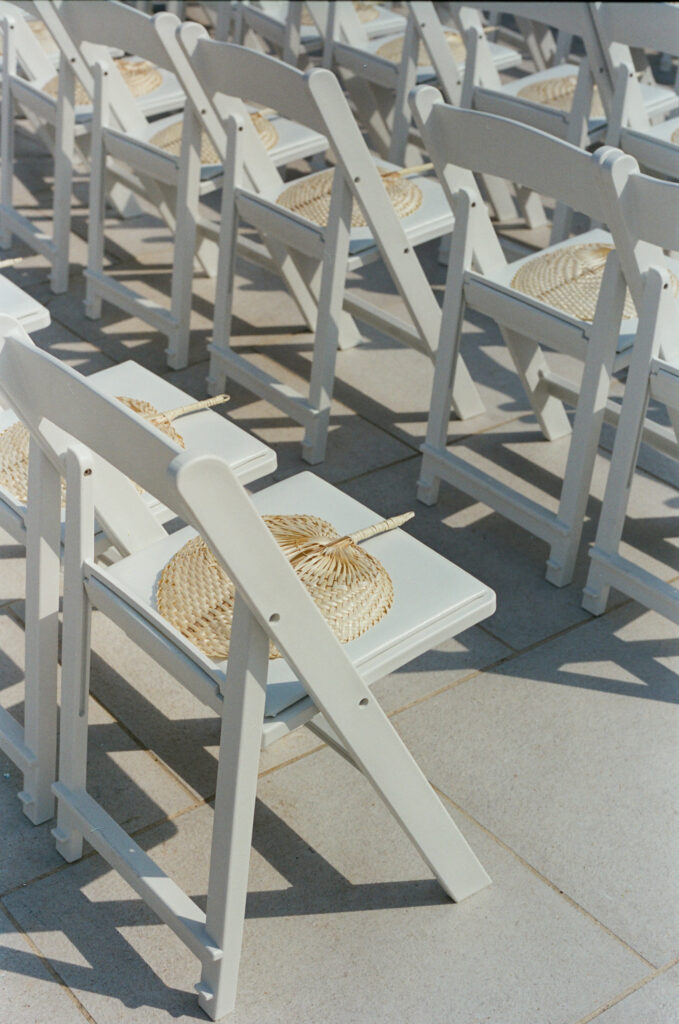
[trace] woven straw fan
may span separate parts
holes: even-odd
[[[391,579],[381,563],[359,545],[361,541],[402,525],[415,515],[412,511],[347,535],[339,536],[330,523],[318,517],[309,515],[269,515],[263,519],[340,642],[345,643],[357,638],[381,620],[393,604],[393,587]],[[228,658],[235,593],[233,584],[201,537],[195,537],[181,548],[167,564],[160,575],[157,591],[157,606],[161,615],[206,655],[216,660]],[[271,643],[269,653],[270,660],[281,656]]]
[[[26,505],[28,501],[28,472],[30,433],[21,422],[16,422],[0,433],[0,484],[22,504]],[[119,396],[119,401],[154,425],[183,448],[184,441],[171,424],[173,420],[188,413],[213,406],[227,400],[229,395],[220,395],[209,399],[161,412],[153,405],[145,400]],[[61,504],[65,505],[65,485],[62,481]]]
[[[132,398],[125,396],[117,396],[117,400],[124,404],[143,418],[176,441],[183,447],[184,443],[183,439],[171,425],[174,420],[189,413],[209,408],[227,401],[231,397],[225,393],[220,395],[174,408],[166,411],[161,411],[145,400]]]
[[[613,250],[613,245],[595,242],[568,245],[539,255],[529,260],[518,269],[511,282],[511,287],[548,304],[584,321],[593,321],[595,313],[607,258]],[[623,320],[636,318],[637,312],[629,290],[627,290],[623,310]],[[679,280],[670,272],[670,286],[675,296],[679,295]]]
[[[380,170],[380,176],[384,179],[394,179],[406,177],[406,176],[422,174],[434,169],[434,165],[431,161],[417,165],[391,170]]]
[[[321,226],[326,226],[328,223],[335,168],[331,168],[297,180],[286,187],[275,202],[282,207],[290,210]],[[413,213],[420,207],[422,200],[422,193],[417,183],[409,179],[410,175],[421,173],[432,168],[432,164],[423,164],[413,167],[380,171],[381,179],[396,215],[401,219]],[[358,204],[355,199],[352,206],[351,223],[352,228],[366,227],[366,221]]]

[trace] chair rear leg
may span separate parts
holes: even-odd
[[[58,629],[61,527],[60,523],[60,476],[37,446],[32,441],[29,463],[29,489],[26,567],[26,666],[24,743],[35,755],[35,761],[24,773],[24,788],[20,795],[25,815],[36,825],[52,817],[54,813],[54,799],[51,788],[56,774]]]
[[[547,440],[555,440],[569,434],[571,429],[569,420],[561,401],[549,393],[543,375],[547,368],[544,356],[536,342],[509,329],[503,327],[501,332],[515,365],[518,374],[541,429]]]

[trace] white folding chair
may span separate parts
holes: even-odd
[[[399,32],[371,39],[349,0],[340,0],[330,5],[324,64],[337,72],[350,95],[360,122],[368,134],[372,145],[380,156],[400,164],[405,159],[410,117],[407,99],[409,91],[416,85],[438,80],[449,102],[458,102],[466,58],[464,40],[451,26],[445,36],[431,4],[417,2],[407,4],[408,19]],[[497,71],[511,67],[521,60],[517,51],[504,45],[489,43],[490,60]],[[475,11],[471,13],[478,21],[480,31],[480,19]],[[426,18],[419,16],[431,7]]]
[[[288,2],[284,0],[261,0],[257,3],[241,2],[234,4],[234,42],[250,45],[252,34],[257,39],[265,41],[284,62],[298,66],[302,57],[317,53],[328,45],[328,17],[337,5],[326,2]],[[405,31],[405,19],[403,15],[381,4],[355,5],[356,17],[368,39]],[[216,38],[226,42],[226,35],[217,33]]]
[[[534,129],[498,117],[448,107],[435,90],[424,86],[414,97],[414,114],[456,215],[440,338],[418,496],[427,505],[436,502],[440,481],[445,479],[550,544],[547,579],[561,587],[572,578],[601,426],[604,418],[617,421],[618,406],[608,401],[611,374],[628,365],[640,309],[643,275],[652,261],[665,265],[662,249],[676,232],[663,224],[663,207],[676,202],[676,187],[636,174],[629,192],[624,191],[637,163],[617,150],[604,148],[592,155]],[[575,419],[558,510],[554,513],[539,500],[528,499],[522,479],[515,488],[446,447],[451,388],[454,384],[465,307],[482,312],[496,320],[544,436],[550,440],[567,435],[571,430],[562,402],[575,406]],[[472,171],[494,174],[520,182],[543,195],[549,195],[609,226],[610,234],[598,228],[508,265],[472,177]],[[591,254],[602,262],[610,248],[596,304],[589,314],[581,308],[581,287],[566,300],[555,300],[553,287],[563,287],[577,272],[577,247],[594,246],[580,250],[586,265]],[[583,364],[582,383],[569,381],[550,370],[541,346],[570,354]],[[528,279],[535,275],[555,275],[549,286]],[[623,312],[627,282],[634,304]],[[666,261],[677,275],[679,265]]]
[[[371,693],[368,684],[493,610],[495,596],[483,585],[399,530],[373,539],[369,547],[391,575],[395,594],[392,609],[373,627],[343,648],[260,517],[261,512],[299,513],[300,509],[328,518],[345,533],[378,517],[311,473],[290,478],[257,494],[254,506],[225,461],[197,446],[184,451],[65,366],[29,345],[19,329],[5,322],[0,332],[0,379],[3,391],[49,459],[65,449],[68,510],[65,553],[63,670],[57,838],[59,851],[70,861],[81,856],[83,834],[202,962],[199,1004],[213,1019],[221,1016],[234,1005],[246,897],[249,855],[260,748],[306,723],[361,770],[408,834],[448,894],[458,901],[488,884],[486,874]],[[115,621],[222,719],[210,871],[205,914],[103,809],[86,789],[89,622],[92,606]],[[170,557],[199,532],[236,586],[229,663],[209,659],[158,613],[153,595],[158,574]],[[111,486],[126,489],[126,499],[139,498],[128,480],[133,478],[186,521],[189,527],[132,553],[108,568],[92,557],[94,522]],[[269,662],[270,639],[283,656]],[[108,523],[114,532],[118,524],[111,505]]]
[[[594,20],[596,4],[564,3],[478,2],[472,0],[460,6],[460,17],[470,7],[532,19],[581,38],[587,55],[579,67],[565,63],[503,85],[492,67],[485,40],[470,33],[467,45],[475,50],[473,59],[469,59],[469,79],[465,80],[463,105],[519,120],[576,144],[603,140],[614,91],[613,70],[622,60],[634,70],[634,65],[628,48],[605,37]],[[651,121],[660,118],[676,106],[679,100],[674,91],[653,82],[638,82],[639,105]],[[594,82],[598,88],[598,101],[592,104]],[[567,104],[571,96],[572,104],[569,111]]]
[[[679,58],[679,11],[675,4],[665,3],[654,5],[652,12],[643,4],[606,3],[592,5],[595,26],[602,39],[602,48],[611,55],[609,71],[613,87],[613,95],[606,137],[607,143],[619,147],[634,156],[642,167],[669,178],[679,179],[679,116],[675,115],[654,124],[643,102],[642,84],[638,81],[629,48],[643,49]]]
[[[222,131],[230,131],[222,206],[217,300],[208,384],[211,391],[218,391],[228,375],[305,426],[303,457],[310,462],[322,461],[327,437],[337,349],[343,335],[343,311],[433,358],[442,313],[413,247],[423,242],[449,233],[453,220],[437,182],[416,177],[412,213],[398,220],[379,173],[398,170],[387,164],[377,167],[366,146],[334,74],[320,67],[305,75],[279,61],[235,45],[210,41],[198,26],[183,25],[179,37],[208,96],[230,95],[237,81],[250,97],[265,105],[275,98],[283,113],[325,135],[337,162],[327,226],[279,203],[286,187],[271,162],[249,167],[258,177],[258,192],[248,183],[242,166],[254,134],[248,121],[231,116]],[[255,226],[266,244],[282,247],[293,266],[306,267],[309,286],[318,305],[309,397],[298,394],[233,350],[230,344],[234,268],[238,217]],[[381,257],[407,308],[408,321],[346,291],[346,274]],[[462,363],[453,402],[462,418],[475,414],[481,407],[474,387]],[[355,197],[365,226],[351,227],[352,203]],[[294,184],[294,190],[320,180],[312,175]],[[205,129],[212,132],[214,121],[204,120]]]
[[[28,500],[0,484],[0,523],[27,552],[25,697],[23,728],[8,710],[0,709],[0,747],[23,772],[23,787],[20,797],[25,813],[35,825],[48,819],[54,814],[54,799],[51,788],[55,778],[57,687],[57,620],[59,605],[59,570],[61,541],[65,520],[65,509],[60,509],[61,499],[58,474],[39,449],[32,446],[29,463]],[[224,456],[243,484],[261,478],[276,469],[275,452],[217,413],[205,410],[188,415],[177,421],[177,428],[187,446],[196,445]],[[98,513],[100,528],[96,538],[96,550],[112,556],[111,544],[118,553],[127,554],[167,535],[162,524],[174,515],[149,494],[125,500],[125,493],[112,489]],[[124,396],[149,402],[162,412],[191,404],[191,396],[131,360],[89,376],[87,386],[113,398]],[[17,418],[11,409],[0,410],[0,433],[16,426]],[[3,328],[10,332],[17,324],[3,315]],[[36,402],[42,394],[36,380]]]
[[[141,58],[171,75],[170,63],[149,16],[129,6],[108,0],[81,5],[59,4],[37,0],[35,6],[62,49],[65,67],[72,58],[92,89],[95,110],[91,138],[91,173],[88,228],[88,263],[86,273],[86,316],[99,318],[103,299],[144,320],[168,337],[168,363],[176,369],[188,364],[193,262],[195,258],[198,198],[218,187],[222,168],[216,163],[201,165],[198,157],[200,141],[194,139],[195,149],[185,145],[182,152],[181,113],[150,121],[135,102],[107,49],[110,45]],[[169,310],[164,303],[140,294],[104,270],[104,226],[107,176],[112,165],[118,173],[124,172],[133,191],[151,201],[182,244],[175,247]],[[205,272],[215,272],[215,257],[204,239],[198,253]],[[161,16],[180,24],[173,14],[165,13]]]
[[[77,50],[88,64],[89,71],[100,88],[96,95],[92,143],[86,302],[86,316],[99,318],[103,299],[140,318],[168,337],[167,363],[177,370],[188,363],[193,267],[196,256],[210,277],[216,271],[216,247],[211,238],[218,233],[200,209],[200,197],[214,191],[221,183],[222,155],[209,146],[203,153],[200,133],[193,137],[183,129],[189,121],[186,112],[149,122],[131,102],[113,62],[106,61],[102,49],[104,42],[136,54],[169,72],[173,66],[171,54],[158,33],[171,40],[180,21],[167,11],[153,17],[111,0],[88,4],[85,9],[67,4],[57,7],[39,0],[37,6],[48,23],[59,21],[68,38],[63,44],[65,53]],[[180,243],[174,247],[169,310],[165,303],[139,293],[104,269],[104,225],[106,205],[106,167],[111,160],[128,168],[137,180],[139,193],[151,200]],[[325,140],[277,119],[273,129],[277,136],[271,151],[274,161],[293,160],[325,147]],[[261,117],[262,124],[268,129],[269,121]]]
[[[76,79],[90,99],[93,93],[92,75],[80,53],[67,43],[54,3],[28,5],[37,12],[61,54],[58,75],[52,57],[46,54],[31,29],[24,10],[3,2],[0,6],[0,18],[6,21],[5,57],[3,67],[2,126],[0,141],[2,172],[0,192],[0,247],[9,248],[14,234],[51,262],[51,289],[56,292],[66,291],[68,286],[72,185],[74,163],[84,161],[88,153],[92,111],[89,99],[84,103],[76,84]],[[54,155],[53,221],[51,235],[17,210],[12,198],[13,184],[15,116],[18,112],[26,118]],[[154,82],[137,99],[127,98],[135,116],[150,116],[177,109],[183,104],[183,94],[171,74],[157,68],[149,70]],[[113,178],[111,200],[123,214],[139,213],[139,206],[131,202],[129,190]],[[108,4],[101,3],[102,12]]]
[[[0,249],[11,247],[13,236],[17,236],[31,248],[49,260],[51,266],[50,281],[53,292],[63,292],[68,288],[70,216],[73,164],[76,157],[76,143],[89,129],[91,111],[75,113],[68,103],[67,90],[56,96],[47,95],[44,87],[54,80],[56,70],[53,62],[42,48],[28,25],[23,11],[3,2],[0,6],[0,26],[3,42],[2,92],[0,114]],[[16,117],[19,113],[28,119],[32,126],[54,150],[53,222],[51,234],[17,209],[13,200],[14,142]]]
[[[666,269],[652,267],[646,272],[640,330],[635,341],[595,542],[590,551],[591,562],[583,597],[583,607],[597,616],[605,611],[611,586],[679,624],[679,585],[662,579],[659,574],[642,568],[633,559],[622,554],[620,548],[640,444],[643,437],[646,413],[650,399],[660,403],[674,415],[674,430],[668,430],[668,451],[679,459],[679,343],[677,339],[677,311]],[[679,574],[679,564],[675,563],[669,573]],[[660,358],[661,351],[671,355],[672,361]]]

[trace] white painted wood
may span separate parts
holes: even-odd
[[[78,855],[83,834],[202,961],[201,1006],[214,1017],[233,1006],[242,931],[259,748],[265,731],[270,741],[322,713],[333,734],[401,824],[448,894],[460,900],[488,884],[488,877],[366,685],[493,611],[495,595],[479,582],[399,530],[366,541],[391,574],[395,592],[394,606],[379,624],[343,649],[224,459],[197,445],[182,449],[80,375],[33,345],[15,324],[0,320],[0,386],[13,409],[22,417],[49,459],[65,453],[68,469],[69,506],[66,560],[65,638],[70,650],[62,671],[63,702],[60,777],[57,785],[59,849],[68,860]],[[170,670],[223,715],[220,760],[206,915],[110,820],[86,789],[87,620],[92,602],[110,614]],[[209,660],[159,618],[152,598],[153,584],[171,551],[199,530],[234,581],[237,592],[231,661],[220,665]],[[129,476],[184,518],[188,530],[143,543],[109,567],[95,562],[92,535],[104,501],[111,499],[114,476],[118,483]],[[259,511],[307,511],[330,519],[344,532],[380,518],[312,474],[302,474],[256,494]],[[346,234],[349,190],[335,202]],[[268,663],[268,640],[274,640],[284,658]]]
[[[182,26],[178,37],[190,59],[205,96],[213,96],[217,107],[220,95],[231,96],[238,88],[259,104],[274,105],[284,114],[325,135],[336,157],[338,188],[344,182],[361,208],[367,227],[350,229],[347,264],[333,218],[324,230],[275,203],[285,185],[263,152],[254,167],[253,129],[246,118],[238,129],[242,160],[230,166],[231,180],[225,183],[218,292],[221,297],[211,349],[210,389],[220,389],[232,368],[235,378],[249,387],[256,380],[258,393],[306,426],[303,451],[305,459],[321,460],[325,448],[335,352],[345,334],[347,310],[360,318],[362,309],[348,297],[336,302],[338,285],[323,291],[320,271],[334,274],[338,282],[340,266],[358,266],[381,257],[406,306],[408,319],[382,316],[376,306],[368,309],[369,322],[402,341],[410,342],[433,359],[441,320],[440,308],[413,247],[449,232],[453,220],[437,184],[425,178],[418,179],[423,198],[420,208],[404,220],[397,219],[383,187],[375,161],[369,153],[336,78],[327,69],[314,69],[305,76],[296,70],[250,50],[209,40],[193,26]],[[230,217],[234,204],[240,217],[256,227],[273,254],[278,245],[298,269],[318,307],[309,397],[301,400],[254,368],[249,370],[231,347],[228,309],[232,293],[234,229]],[[464,364],[460,362],[453,399],[457,413],[463,418],[480,412],[480,399]],[[287,275],[294,298],[300,289]],[[311,424],[308,417],[309,404],[317,412]]]
[[[546,578],[560,587],[570,582],[577,554],[600,430],[604,419],[615,420],[608,395],[611,375],[629,364],[637,332],[644,329],[642,318],[621,320],[625,289],[629,287],[637,309],[641,311],[647,274],[653,266],[670,267],[663,251],[679,242],[677,222],[665,214],[677,200],[677,186],[643,176],[631,158],[606,146],[592,155],[530,127],[494,116],[445,106],[436,90],[424,87],[413,96],[414,113],[456,216],[443,318],[418,495],[427,505],[436,501],[440,481],[450,482],[550,544]],[[454,384],[463,313],[466,305],[495,319],[546,439],[559,438],[570,431],[561,400],[575,401],[574,426],[557,514],[524,496],[520,479],[510,485],[473,466],[446,446],[451,389]],[[593,323],[588,323],[515,290],[511,282],[519,267],[535,257],[529,256],[508,264],[499,246],[471,172],[507,177],[607,224],[611,234],[598,229],[550,247],[549,251],[584,242],[615,243],[615,255],[609,257]],[[584,363],[582,384],[565,385],[550,371],[542,346],[569,354]],[[667,313],[659,347],[662,355],[679,361],[675,312]],[[645,435],[667,450],[667,437]]]
[[[31,454],[29,473],[29,501],[28,508],[3,488],[0,492],[0,522],[27,551],[26,628],[26,673],[24,729],[7,713],[0,715],[0,746],[25,775],[21,796],[25,812],[35,824],[52,816],[53,804],[50,788],[55,776],[56,728],[56,683],[57,661],[56,637],[59,585],[59,555],[64,516],[60,511],[58,450],[51,448],[52,463],[39,448]],[[130,553],[166,536],[160,524],[171,516],[166,507],[146,492],[141,498],[129,483],[101,465],[100,472],[105,477],[97,520],[109,530],[108,540],[97,534],[97,551],[113,540],[121,553]],[[186,442],[219,455],[227,453],[238,479],[248,483],[276,469],[275,452],[218,414],[208,409],[183,416],[178,426]],[[120,395],[143,398],[163,410],[185,405],[191,396],[130,360],[90,376],[90,384],[112,399]],[[5,429],[17,420],[11,410],[0,412],[0,429]],[[37,314],[37,304],[20,301],[18,311],[25,310],[29,319]],[[19,288],[5,290],[10,299],[15,292],[23,299]],[[17,325],[5,317],[3,323],[9,329]],[[48,312],[43,307],[42,316],[49,320]]]
[[[644,84],[637,79],[628,49],[634,47],[666,54],[671,58],[679,57],[679,12],[673,4],[663,3],[653,9],[653,18],[641,4],[592,4],[594,24],[604,47],[612,58],[603,66],[613,89],[613,110],[609,122],[606,140],[609,144],[618,146],[635,157],[642,167],[675,180],[679,179],[679,146],[671,141],[679,126],[678,114],[661,121],[649,112],[644,102]],[[667,106],[679,103],[676,91],[665,88]]]
[[[666,404],[669,410],[679,411],[679,360],[672,363],[659,359],[664,326],[669,322],[676,326],[676,301],[670,296],[668,273],[653,267],[647,271],[640,320],[642,326],[637,337],[628,376],[595,543],[590,552],[591,562],[583,597],[583,607],[597,616],[605,612],[611,585],[679,625],[679,588],[647,570],[642,570],[632,558],[621,555],[620,548],[626,514],[648,403],[651,397]]]

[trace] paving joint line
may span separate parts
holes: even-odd
[[[575,1024],[588,1024],[635,992],[639,991],[652,981],[664,974],[679,963],[679,956],[672,961],[662,967],[657,969],[636,984],[629,987],[592,1013],[578,1020]]]
[[[490,838],[510,854],[541,881],[590,921],[595,924],[602,930],[648,967],[655,971],[655,966],[625,940],[579,903],[565,891],[561,889],[520,854],[430,780],[430,784],[436,793],[469,821],[479,828]]]
[[[45,954],[44,954],[30,936],[25,932],[15,917],[0,899],[0,906],[3,912],[17,932],[24,940],[32,951],[42,963],[46,971],[66,993],[89,1024],[97,1024],[96,1020],[87,1010],[83,1004],[61,976]]]

